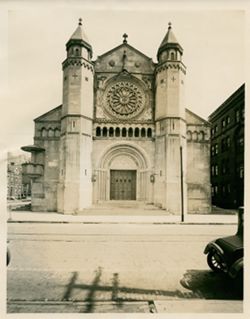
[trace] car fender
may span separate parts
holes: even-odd
[[[221,255],[223,256],[224,254],[224,252],[222,248],[217,244],[213,241],[214,242],[211,242],[208,244],[207,245],[205,248],[204,253],[205,254],[209,253],[211,251],[215,251]]]

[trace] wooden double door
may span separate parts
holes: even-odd
[[[110,179],[111,184],[110,185],[110,199],[113,200],[136,200],[136,170],[111,170],[110,173],[111,178]]]

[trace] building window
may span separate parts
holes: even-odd
[[[214,187],[214,194],[217,195],[218,193],[218,186],[216,184]]]
[[[175,53],[173,52],[171,52],[170,57],[171,60],[175,60]]]
[[[103,130],[103,135],[102,133],[103,137],[107,137],[107,127],[104,127]]]
[[[113,137],[114,135],[114,131],[113,127],[110,127],[109,130],[109,137]]]
[[[226,189],[225,185],[222,185],[222,194],[225,195]]]
[[[135,137],[139,137],[139,128],[135,128]]]
[[[244,177],[244,166],[241,164],[239,168],[239,176],[242,180]]]
[[[76,56],[80,56],[80,52],[79,48],[76,48],[75,50],[75,54]]]
[[[197,141],[198,137],[198,134],[195,130],[192,135],[192,139],[195,141]]]
[[[218,165],[215,165],[215,172],[214,170],[215,176],[218,176]]]
[[[224,151],[226,147],[225,146],[225,139],[222,139],[221,142],[221,151],[223,152]]]
[[[223,162],[222,163],[222,174],[224,175],[229,174],[230,171],[229,166],[229,161],[228,160]]]
[[[48,137],[53,137],[54,136],[54,132],[52,128],[49,128],[48,133]]]
[[[44,137],[48,136],[47,135],[47,130],[44,128],[42,128],[41,132],[41,136]]]
[[[237,143],[237,144],[239,148],[243,148],[244,146],[244,138],[245,137],[241,136],[239,138],[238,136]]]
[[[129,137],[133,137],[133,129],[130,127],[128,131],[128,135]]]
[[[96,129],[96,136],[101,136],[101,129],[102,128],[98,127]]]
[[[214,196],[214,186],[212,186],[211,189],[211,195]]]
[[[221,166],[221,170],[223,175],[227,174],[227,162],[222,162]]]
[[[146,135],[145,128],[142,128],[141,131],[141,137],[145,137]]]
[[[55,135],[56,137],[60,137],[60,131],[57,127],[54,132],[55,132]]]
[[[215,144],[215,155],[218,154],[218,144]]]
[[[120,129],[118,126],[115,130],[115,135],[116,137],[120,137]]]
[[[147,137],[150,138],[152,137],[152,129],[150,128],[148,128],[147,133]]]
[[[214,176],[215,170],[213,165],[212,164],[211,171],[211,175]]]
[[[237,124],[240,120],[240,110],[236,110],[235,117]]]
[[[225,128],[226,126],[226,120],[224,118],[222,121],[222,128]]]
[[[200,131],[198,137],[200,141],[203,141],[205,137],[205,133],[202,131]]]
[[[231,120],[229,116],[228,115],[226,121],[227,125],[230,124],[230,120]]]
[[[211,156],[214,156],[215,154],[215,148],[213,144],[211,147]]]
[[[245,116],[244,113],[245,113],[243,108],[241,113],[243,120]]]
[[[224,151],[230,148],[231,144],[231,140],[230,137],[225,137],[227,138],[222,139],[221,144],[221,150]]]
[[[127,133],[126,128],[122,128],[122,137],[126,137]]]

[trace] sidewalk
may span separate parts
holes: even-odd
[[[135,223],[143,224],[147,223],[152,224],[229,224],[237,224],[237,214],[189,214],[185,216],[183,223],[181,220],[181,215],[170,215],[164,211],[158,210],[151,211],[141,210],[116,209],[118,210],[88,210],[78,215],[66,215],[54,212],[42,212],[20,211],[10,211],[8,221],[10,223],[20,222],[31,223],[82,223],[99,224],[103,223],[114,224],[118,223],[131,224],[137,224]]]

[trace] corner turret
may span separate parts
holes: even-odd
[[[67,57],[82,57],[86,59],[87,60],[91,60],[92,56],[92,47],[89,43],[89,41],[87,37],[82,28],[82,20],[80,17],[77,29],[76,29],[69,40],[66,45],[67,55]]]
[[[170,22],[169,23],[168,31],[161,44],[158,50],[157,55],[158,62],[161,63],[168,61],[181,61],[181,58],[183,53],[183,49],[179,43],[178,42],[172,30],[172,26]]]

